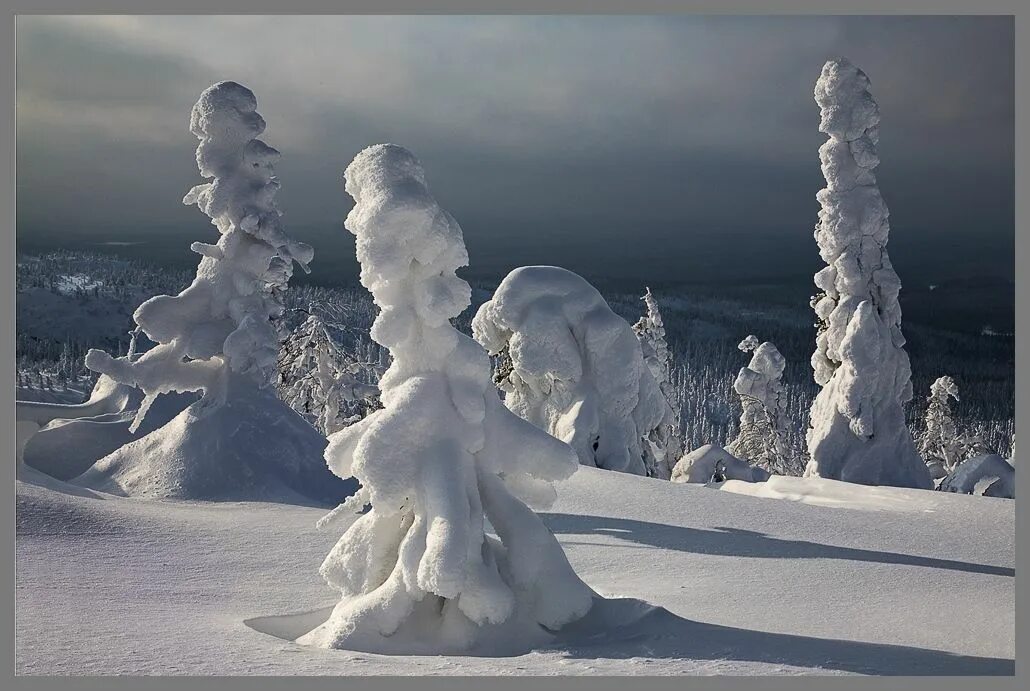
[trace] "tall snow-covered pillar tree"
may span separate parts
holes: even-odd
[[[571,445],[584,465],[640,475],[656,474],[648,466],[651,456],[649,438],[666,417],[668,404],[643,358],[641,347],[628,323],[612,311],[600,293],[582,277],[563,268],[550,266],[531,266],[514,269],[499,285],[492,299],[482,305],[472,321],[473,335],[490,353],[504,355],[504,367],[498,374],[498,384],[506,393],[504,404],[525,419]]]
[[[201,392],[201,398],[171,422],[102,459],[79,479],[82,483],[114,491],[194,498],[252,497],[279,493],[282,482],[303,494],[310,490],[338,499],[340,487],[320,462],[320,436],[276,398],[270,385],[279,352],[278,333],[270,320],[282,313],[281,292],[286,289],[295,262],[306,268],[314,250],[285,234],[275,196],[280,186],[273,167],[280,153],[257,138],[265,130],[265,121],[256,111],[255,95],[242,85],[227,80],[205,89],[191,111],[190,130],[201,140],[195,155],[201,175],[213,181],[192,188],[182,202],[198,205],[221,234],[216,244],[194,242],[190,248],[202,256],[193,283],[176,296],[160,295],[143,302],[132,315],[140,330],[157,345],[140,355],[114,358],[99,349],[88,352],[86,366],[119,382],[142,389],[146,395],[131,429],[135,431],[158,395],[171,392]]]
[[[878,106],[870,94],[868,76],[844,58],[826,62],[815,88],[815,98],[821,110],[820,130],[830,137],[820,148],[821,167],[828,186],[817,194],[821,209],[815,235],[821,257],[828,265],[815,275],[815,285],[823,292],[812,299],[819,326],[812,362],[816,381],[822,387],[813,404],[807,438],[810,459],[805,474],[865,484],[933,488],[929,472],[919,456],[905,422],[903,407],[912,397],[911,372],[901,328],[901,313],[898,298],[901,285],[887,254],[888,211],[877,186],[874,170],[879,163],[877,150],[880,116]]]
[[[569,477],[578,467],[574,450],[505,409],[493,385],[487,352],[449,323],[470,304],[471,287],[454,273],[469,261],[459,224],[431,197],[420,162],[404,148],[385,143],[361,151],[345,171],[346,189],[356,202],[344,225],[355,235],[362,282],[382,310],[372,326],[372,338],[390,350],[394,360],[380,382],[382,409],[331,436],[325,459],[339,477],[358,477],[363,489],[333,514],[344,515],[347,507],[372,506],[351,525],[323,562],[320,573],[344,596],[327,621],[298,640],[323,647],[432,653],[461,651],[502,638],[533,644],[548,636],[542,627],[554,630],[584,615],[592,605],[593,591],[576,576],[557,541],[527,504],[544,508],[556,497],[552,482]],[[486,535],[487,519],[498,538]]]
[[[671,355],[669,351],[663,319],[657,301],[648,286],[643,297],[646,312],[632,327],[640,343],[644,360],[665,398],[668,405],[662,421],[648,436],[651,458],[647,463],[650,475],[669,480],[673,468],[683,454],[683,449],[678,422],[677,403],[670,376]]]

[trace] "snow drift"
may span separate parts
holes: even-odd
[[[812,299],[819,326],[812,362],[816,381],[822,388],[812,406],[807,440],[810,459],[806,475],[873,485],[881,484],[926,489],[934,487],[928,469],[917,453],[905,420],[903,405],[912,398],[911,371],[901,327],[901,313],[898,297],[901,285],[886,250],[889,231],[888,211],[877,186],[874,171],[878,165],[879,109],[870,93],[868,76],[845,59],[827,61],[814,90],[821,112],[820,130],[830,137],[820,149],[821,167],[828,186],[817,194],[821,209],[815,235],[825,267],[815,275],[815,285],[823,292]]]
[[[1015,468],[1001,456],[996,454],[986,454],[962,461],[948,476],[943,479],[938,489],[942,491],[1015,499]]]
[[[587,613],[594,593],[576,576],[557,541],[524,501],[541,508],[556,498],[551,482],[569,477],[579,467],[571,448],[506,410],[491,382],[489,358],[481,347],[449,324],[470,302],[471,287],[454,272],[469,261],[459,225],[430,195],[421,163],[408,150],[387,143],[362,150],[345,171],[346,190],[356,201],[344,224],[355,236],[362,281],[381,309],[370,335],[390,351],[394,361],[380,381],[382,409],[332,435],[325,458],[336,475],[360,479],[362,491],[325,519],[329,526],[349,509],[372,508],[354,521],[322,563],[321,574],[343,597],[326,622],[300,638],[300,644],[395,653],[436,654],[466,650],[486,641],[534,641]],[[487,535],[487,520],[498,537]]]
[[[560,267],[533,266],[514,269],[499,285],[492,299],[481,306],[472,322],[474,338],[492,354],[502,357],[496,378],[505,395],[505,405],[521,417],[574,447],[581,464],[640,475],[647,475],[647,437],[666,420],[668,404],[644,360],[641,347],[630,325],[612,311],[600,293],[583,278]]]

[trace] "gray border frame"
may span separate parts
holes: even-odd
[[[877,14],[1014,15],[1016,38],[1016,127],[1016,213],[1015,262],[1017,267],[1030,260],[1030,243],[1019,230],[1027,219],[1026,196],[1029,192],[1026,181],[1029,80],[1027,74],[1030,5],[1023,0],[615,0],[432,0],[295,0],[287,6],[282,0],[181,0],[175,3],[159,0],[110,0],[100,3],[71,0],[11,0],[4,3],[0,45],[5,47],[0,75],[0,97],[4,112],[0,127],[0,217],[1,294],[0,319],[5,338],[0,339],[0,387],[11,392],[15,382],[15,280],[12,268],[15,256],[15,19],[18,14],[575,14]],[[732,689],[742,686],[781,689],[863,688],[964,689],[1015,689],[1024,675],[1024,660],[1017,655],[1015,678],[874,678],[686,677],[634,679],[623,677],[508,678],[490,677],[369,677],[325,678],[303,677],[14,677],[14,581],[15,571],[14,398],[0,396],[0,437],[3,451],[0,472],[6,490],[3,503],[4,523],[0,545],[7,566],[0,571],[0,592],[4,592],[4,615],[9,623],[1,629],[5,689],[175,689],[179,688],[244,689],[354,689],[417,688],[421,691],[494,688],[622,689],[632,683],[635,689],[670,688]],[[1026,270],[1016,273],[1016,412],[1017,428],[1027,428],[1026,394],[1030,389],[1023,344],[1030,342],[1030,316],[1025,308],[1030,302],[1030,280]],[[1026,553],[1017,542],[1016,615],[1016,641],[1025,641],[1026,623],[1022,593]],[[1026,512],[1018,501],[1015,508],[1017,536],[1024,534]],[[1023,470],[1018,479],[1020,496],[1030,489]]]

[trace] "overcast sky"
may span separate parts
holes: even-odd
[[[350,206],[340,175],[355,153],[368,144],[389,141],[411,148],[424,162],[432,191],[462,224],[474,273],[487,274],[529,263],[559,264],[591,276],[703,280],[809,276],[819,262],[812,234],[821,179],[817,150],[822,142],[812,90],[824,60],[844,54],[868,73],[882,113],[879,180],[892,216],[891,255],[900,273],[927,279],[991,272],[1012,276],[1014,235],[1014,33],[1011,17],[333,17],[19,17],[17,26],[18,230],[19,244],[145,241],[144,247],[186,249],[192,240],[213,241],[214,230],[196,207],[183,207],[181,197],[199,179],[188,125],[190,108],[204,87],[229,78],[252,88],[268,127],[262,139],[282,152],[280,201],[288,229],[317,247],[314,267],[322,278],[353,276],[353,240],[340,226]]]

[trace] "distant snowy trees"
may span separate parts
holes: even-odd
[[[394,360],[380,382],[383,408],[332,436],[325,460],[338,476],[359,478],[362,490],[326,519],[331,523],[352,508],[372,507],[355,520],[323,562],[321,575],[344,596],[326,622],[298,641],[325,647],[375,648],[428,654],[466,650],[503,623],[534,638],[583,616],[591,606],[593,593],[574,573],[556,539],[526,503],[543,507],[556,497],[551,482],[569,477],[578,467],[575,453],[566,445],[506,410],[491,382],[490,362],[485,350],[449,324],[470,302],[471,287],[454,273],[469,261],[459,225],[430,195],[421,164],[408,150],[387,143],[361,151],[345,171],[346,189],[356,202],[344,225],[355,235],[362,282],[372,293],[381,311],[372,328],[372,338],[389,349]],[[487,520],[498,537],[487,536]]]
[[[726,447],[728,452],[772,473],[784,475],[800,475],[803,470],[800,463],[793,458],[787,443],[787,431],[789,423],[786,416],[784,388],[781,380],[786,362],[779,350],[770,342],[760,343],[754,335],[750,335],[737,346],[743,352],[753,354],[749,365],[740,370],[733,384],[735,392],[740,396],[742,409],[737,437]]]
[[[573,446],[584,465],[642,475],[668,476],[667,470],[654,468],[649,438],[667,418],[668,404],[643,358],[641,347],[630,325],[612,311],[599,292],[583,278],[565,269],[548,266],[533,266],[514,269],[499,285],[492,299],[482,305],[472,321],[473,335],[491,354],[502,357],[496,380],[505,394],[504,404],[517,415]]]
[[[379,407],[379,389],[374,383],[377,374],[375,364],[360,361],[345,351],[333,336],[333,331],[340,329],[343,325],[328,323],[326,314],[316,306],[312,305],[304,322],[287,336],[282,345],[276,382],[280,397],[285,403],[311,421],[317,429],[327,436],[360,419]]]
[[[821,167],[828,186],[816,195],[822,207],[815,235],[822,258],[828,265],[814,276],[821,293],[812,299],[819,326],[812,362],[816,381],[822,388],[813,404],[807,438],[810,460],[805,474],[866,484],[932,488],[930,473],[918,455],[905,422],[903,405],[912,398],[911,371],[901,327],[901,310],[897,299],[901,285],[887,254],[888,211],[877,187],[874,171],[879,162],[876,149],[879,136],[880,110],[870,94],[868,77],[844,58],[826,62],[815,88],[815,98],[821,110],[820,130],[830,137],[820,149]]]
[[[278,293],[286,288],[295,261],[304,268],[314,255],[311,247],[293,240],[283,230],[275,197],[280,185],[272,168],[280,153],[257,138],[265,128],[265,122],[256,111],[256,99],[250,90],[234,82],[219,82],[205,91],[192,110],[190,129],[201,141],[196,154],[201,174],[213,181],[192,188],[182,202],[200,206],[220,232],[218,244],[192,243],[191,249],[203,256],[192,284],[176,296],[160,295],[144,302],[134,313],[134,320],[156,346],[134,360],[112,357],[100,350],[91,350],[86,359],[88,368],[144,390],[146,397],[133,426],[138,426],[156,395],[173,391],[203,391],[203,404],[216,407],[226,400],[231,380],[245,381],[255,387],[270,383],[279,350],[278,335],[270,320],[283,312]]]
[[[661,422],[648,435],[649,449],[644,450],[651,456],[645,461],[649,475],[669,480],[673,468],[681,456],[683,449],[676,413],[674,407],[677,400],[671,379],[671,356],[666,338],[664,323],[657,301],[648,286],[642,299],[645,303],[646,312],[632,327],[640,343],[644,360],[668,404]]]

